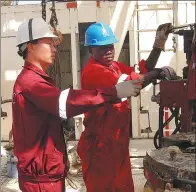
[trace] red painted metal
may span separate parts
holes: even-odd
[[[165,121],[167,121],[169,117],[168,107],[165,107]],[[169,136],[169,129],[168,131],[169,127],[169,122],[165,127],[166,131],[165,129],[165,136]]]

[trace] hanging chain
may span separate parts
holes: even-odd
[[[62,78],[61,80],[60,63],[60,58],[59,51],[60,47],[57,47],[56,58],[54,64],[55,65],[50,66],[47,72],[49,76],[55,80],[56,84],[57,87],[61,88],[61,84]],[[57,27],[58,23],[58,21],[56,13],[55,4],[55,0],[52,0],[52,5],[50,9],[51,13],[50,24],[56,34],[58,35]],[[46,0],[42,0],[41,4],[42,8],[42,17],[46,22]]]
[[[46,4],[45,0],[42,0],[41,4],[42,8],[42,17],[46,22]]]
[[[52,13],[51,12],[50,24],[54,29],[56,32],[56,28],[58,24],[58,20],[56,14],[55,6],[55,2],[56,1],[52,0],[52,7],[50,9]]]
[[[176,37],[174,35],[172,39],[173,43],[173,47],[172,45],[173,51],[175,54],[176,52],[177,44]]]
[[[56,47],[56,58],[54,63],[55,64],[51,66],[48,71],[49,76],[53,78],[55,80],[56,84],[57,87],[61,89],[61,79],[60,62],[60,52],[59,52],[61,45]],[[54,31],[54,34],[55,32],[58,36],[57,31],[58,20],[57,18],[55,6],[55,2],[56,1],[52,0],[52,8],[51,6],[50,10],[52,13],[51,12],[50,24]]]

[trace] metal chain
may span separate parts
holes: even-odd
[[[57,88],[61,88],[61,81],[62,83],[60,68],[60,58],[59,51],[60,47],[57,47],[57,51],[56,58],[54,64],[55,65],[53,65],[49,68],[47,72],[50,77],[55,80]],[[55,0],[52,0],[52,8],[51,6],[50,10],[52,13],[51,12],[50,24],[51,26],[54,30],[55,33],[57,29],[56,30],[58,23],[58,21],[56,13],[55,4]],[[42,17],[46,22],[46,0],[42,0],[41,4],[42,8]]]
[[[61,89],[61,79],[60,62],[60,48],[62,45],[55,48],[57,49],[56,54],[56,58],[54,63],[55,64],[51,66],[48,71],[49,76],[53,78],[55,81],[57,87]],[[51,12],[50,24],[51,26],[54,30],[55,33],[57,30],[56,28],[58,24],[58,21],[56,13],[55,5],[55,1],[53,0],[52,1],[52,7],[50,9],[52,13]]]
[[[54,81],[55,79],[55,83],[58,88],[61,89],[61,84],[62,80],[61,75],[60,65],[60,61],[59,48],[57,48],[56,57],[56,58],[53,65],[52,64],[48,70],[48,74]]]
[[[56,1],[52,0],[52,7],[50,9],[52,13],[51,12],[50,24],[56,31],[56,28],[58,24],[58,20],[56,14],[55,6],[55,2]]]
[[[41,4],[42,8],[42,17],[46,22],[46,4],[45,0],[42,0]]]

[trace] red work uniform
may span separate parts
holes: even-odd
[[[19,187],[24,192],[60,192],[65,191],[65,186],[64,182],[67,172],[67,157],[66,148],[61,127],[61,117],[65,118],[77,115],[86,112],[96,106],[98,106],[105,102],[113,102],[116,98],[116,90],[114,86],[106,90],[95,90],[91,91],[87,90],[75,90],[69,89],[62,91],[55,87],[52,79],[43,71],[34,65],[26,62],[23,69],[16,80],[13,91],[13,101],[12,105],[13,113],[13,126],[14,152],[18,160],[17,168],[18,168]],[[59,107],[61,102],[61,107]]]
[[[108,103],[85,114],[84,125],[85,129],[81,136],[78,146],[78,155],[80,156],[82,163],[82,167],[83,177],[87,188],[87,192],[133,192],[134,188],[131,169],[129,153],[129,139],[130,117],[130,109],[126,97],[123,101],[119,101],[114,104]],[[114,61],[110,67],[106,67],[97,62],[91,57],[90,60],[83,69],[81,79],[81,83],[82,89],[87,89],[91,90],[97,88],[107,88],[128,79],[138,78],[140,74],[136,74],[133,67],[129,67],[124,64]],[[141,73],[146,73],[145,61],[140,61],[140,69]]]

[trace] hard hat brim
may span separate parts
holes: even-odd
[[[100,46],[109,45],[114,44],[120,41],[116,38],[114,37],[112,38],[111,38],[108,40],[98,42],[92,43],[85,43],[84,46],[95,46],[93,47]]]

